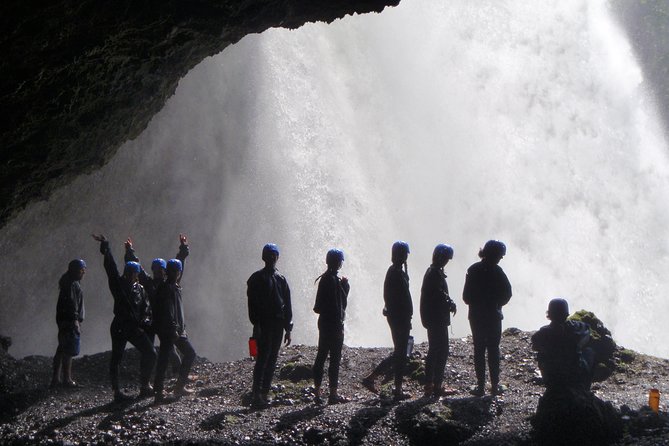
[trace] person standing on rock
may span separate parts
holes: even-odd
[[[463,300],[469,307],[469,318],[474,346],[474,362],[477,384],[472,390],[472,394],[479,396],[484,395],[486,378],[485,367],[485,358],[487,350],[491,384],[491,394],[496,395],[504,391],[504,386],[500,386],[500,350],[499,346],[501,339],[503,314],[502,307],[508,303],[512,295],[512,289],[509,281],[502,268],[498,265],[500,261],[506,254],[506,245],[499,240],[489,240],[479,252],[480,261],[470,266],[467,272],[463,292]]]
[[[265,263],[265,267],[252,274],[247,282],[248,309],[250,322],[253,326],[253,331],[257,340],[258,352],[253,372],[252,397],[252,407],[267,407],[270,402],[268,396],[282,340],[288,345],[291,343],[291,332],[293,327],[291,297],[289,286],[284,276],[278,273],[276,267],[279,257],[279,249],[276,244],[268,243],[262,248],[262,259]]]
[[[586,323],[578,321],[568,321],[569,311],[568,301],[561,298],[555,298],[548,303],[547,318],[551,321],[549,325],[544,326],[532,336],[531,340],[533,349],[538,352],[538,362],[544,383],[549,389],[579,388],[585,391],[590,389],[594,359],[594,351],[590,348],[585,347],[590,339],[590,327]]]
[[[81,259],[75,259],[68,263],[68,269],[61,277],[59,281],[59,294],[56,311],[56,320],[58,328],[58,346],[53,361],[53,374],[50,387],[54,388],[61,385],[70,388],[77,387],[77,383],[72,378],[72,359],[80,353],[80,330],[85,314],[83,293],[80,284],[86,270],[86,262]]]
[[[122,276],[118,271],[117,266],[110,249],[108,240],[102,235],[93,235],[94,239],[100,243],[100,251],[104,256],[104,265],[108,278],[109,287],[114,300],[114,318],[111,324],[110,331],[112,342],[112,351],[110,365],[110,375],[114,401],[118,402],[128,400],[128,396],[121,391],[119,383],[119,369],[127,342],[130,342],[140,353],[140,397],[147,397],[153,395],[153,389],[150,384],[150,376],[156,360],[156,351],[145,330],[151,318],[151,309],[145,290],[139,282],[140,264],[136,262],[126,262]]]
[[[154,312],[155,329],[160,341],[160,347],[154,385],[155,393],[155,402],[159,404],[165,401],[164,388],[164,379],[170,355],[176,346],[182,356],[182,361],[174,391],[176,397],[191,395],[192,391],[186,388],[189,373],[196,356],[196,352],[189,341],[186,329],[182,298],[182,289],[180,285],[180,280],[183,270],[183,262],[178,259],[170,259],[166,265],[167,280],[158,287],[156,299],[156,308]]]
[[[432,263],[425,273],[421,289],[420,310],[422,326],[427,329],[429,349],[425,363],[425,384],[424,393],[425,397],[439,397],[454,393],[453,389],[447,388],[442,388],[445,367],[449,353],[449,342],[448,329],[452,312],[454,316],[458,308],[449,295],[444,268],[453,257],[453,249],[449,245],[439,244],[434,248]]]
[[[349,401],[348,399],[338,394],[338,379],[344,336],[344,326],[345,314],[350,287],[347,278],[337,276],[344,262],[344,254],[342,250],[332,248],[327,252],[326,257],[327,271],[320,276],[316,281],[320,280],[313,311],[319,315],[318,321],[319,335],[317,356],[313,367],[316,404],[321,402],[321,387],[324,371],[324,363],[329,353],[330,359],[328,372],[329,382],[329,389],[328,404],[336,404]]]
[[[139,281],[146,291],[153,313],[156,307],[156,297],[158,288],[166,281],[166,268],[167,264],[165,260],[161,258],[155,258],[152,262],[151,267],[152,277],[142,267],[139,276]],[[184,266],[185,260],[189,253],[189,247],[186,234],[179,234],[180,246],[177,254],[175,258],[181,261]],[[127,262],[132,261],[139,262],[139,258],[136,255],[131,239],[129,237],[125,243],[125,253],[124,260]],[[177,374],[181,367],[181,359],[176,350],[176,345],[170,354],[173,372]],[[155,346],[155,337],[157,334],[152,323],[146,330],[150,340]]]
[[[394,399],[398,401],[410,397],[402,391],[404,370],[407,361],[408,345],[411,327],[411,320],[413,313],[413,306],[409,286],[409,279],[407,263],[408,256],[410,252],[409,245],[403,241],[397,241],[392,245],[391,256],[392,263],[387,272],[384,282],[384,305],[383,313],[386,317],[390,328],[394,347],[392,355],[392,363],[387,357],[375,368],[373,372],[362,380],[362,384],[371,391],[376,393],[374,381],[380,374],[392,364],[395,384]]]

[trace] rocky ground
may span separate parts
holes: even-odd
[[[219,364],[199,358],[192,372],[194,395],[169,404],[155,406],[152,399],[138,399],[122,404],[113,404],[107,377],[109,352],[86,356],[75,361],[75,375],[82,388],[49,390],[50,358],[32,357],[16,360],[0,349],[0,444],[123,444],[152,443],[192,444],[386,444],[401,445],[442,443],[472,445],[532,445],[530,419],[543,392],[534,356],[529,345],[529,333],[510,328],[504,334],[502,342],[503,364],[503,381],[510,389],[501,396],[472,397],[467,390],[474,381],[471,338],[451,339],[451,354],[447,367],[447,384],[458,390],[456,394],[438,401],[422,398],[420,379],[427,345],[417,344],[407,379],[411,400],[395,403],[389,398],[391,383],[382,384],[380,395],[372,394],[361,386],[360,379],[391,351],[385,348],[344,348],[340,389],[352,402],[331,406],[314,404],[307,369],[315,357],[316,347],[293,346],[282,349],[272,392],[274,403],[265,410],[252,410],[247,405],[253,361],[249,359]],[[595,395],[621,409],[626,433],[617,444],[669,444],[669,423],[664,402],[659,416],[645,409],[649,388],[657,387],[662,391],[669,388],[669,361],[639,354],[619,348],[615,355],[615,371],[608,379],[593,386]],[[122,377],[127,386],[126,391],[135,394],[138,357],[134,350],[129,350],[125,359]],[[584,438],[574,438],[573,444],[585,444]]]

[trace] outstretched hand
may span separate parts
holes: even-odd
[[[130,250],[133,249],[133,245],[132,240],[129,236],[124,243],[126,250]]]
[[[107,240],[104,236],[105,235],[100,234],[98,235],[92,234],[90,235],[94,238],[93,239],[99,242],[103,242]]]
[[[284,342],[286,346],[287,346],[291,344],[291,332],[287,332],[285,333]]]
[[[181,245],[187,245],[188,243],[187,237],[186,234],[179,234],[179,238]]]

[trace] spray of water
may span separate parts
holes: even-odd
[[[351,17],[329,25],[312,24],[295,31],[273,30],[247,38],[215,57],[205,60],[183,79],[175,95],[137,140],[125,144],[111,164],[56,193],[48,202],[34,204],[5,229],[2,242],[3,330],[14,337],[17,354],[50,353],[55,346],[56,280],[71,258],[83,256],[90,266],[83,283],[90,317],[84,326],[84,351],[109,349],[107,330],[113,308],[96,245],[87,234],[100,231],[112,239],[117,258],[122,258],[122,240],[131,235],[142,260],[175,255],[180,230],[190,235],[192,253],[183,283],[189,333],[199,353],[218,360],[242,356],[250,330],[246,315],[245,279],[261,266],[260,249],[269,240],[283,248],[279,265],[293,289],[296,343],[315,343],[314,278],[323,272],[326,249],[339,246],[347,253],[343,272],[352,284],[346,339],[348,345],[390,345],[390,335],[381,313],[383,280],[393,240],[404,239],[412,245],[409,266],[416,308],[422,276],[437,242],[453,244],[456,258],[446,267],[452,294],[459,303],[465,270],[487,238],[506,241],[509,251],[502,264],[515,289],[506,313],[505,325],[532,330],[543,324],[546,304],[554,295],[568,298],[573,309],[588,308],[604,320],[620,343],[639,350],[669,357],[669,347],[656,343],[669,312],[661,302],[667,285],[669,212],[666,204],[669,164],[659,122],[645,95],[642,74],[625,39],[603,1],[529,2],[408,1],[382,14]],[[456,337],[469,332],[463,303],[452,327]],[[413,329],[418,342],[426,339],[417,317]]]

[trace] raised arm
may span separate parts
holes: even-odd
[[[182,271],[177,283],[179,283],[182,278],[185,271],[185,260],[189,253],[189,249],[188,240],[186,234],[180,234],[179,237],[180,243],[179,250],[175,258],[182,262]]]

